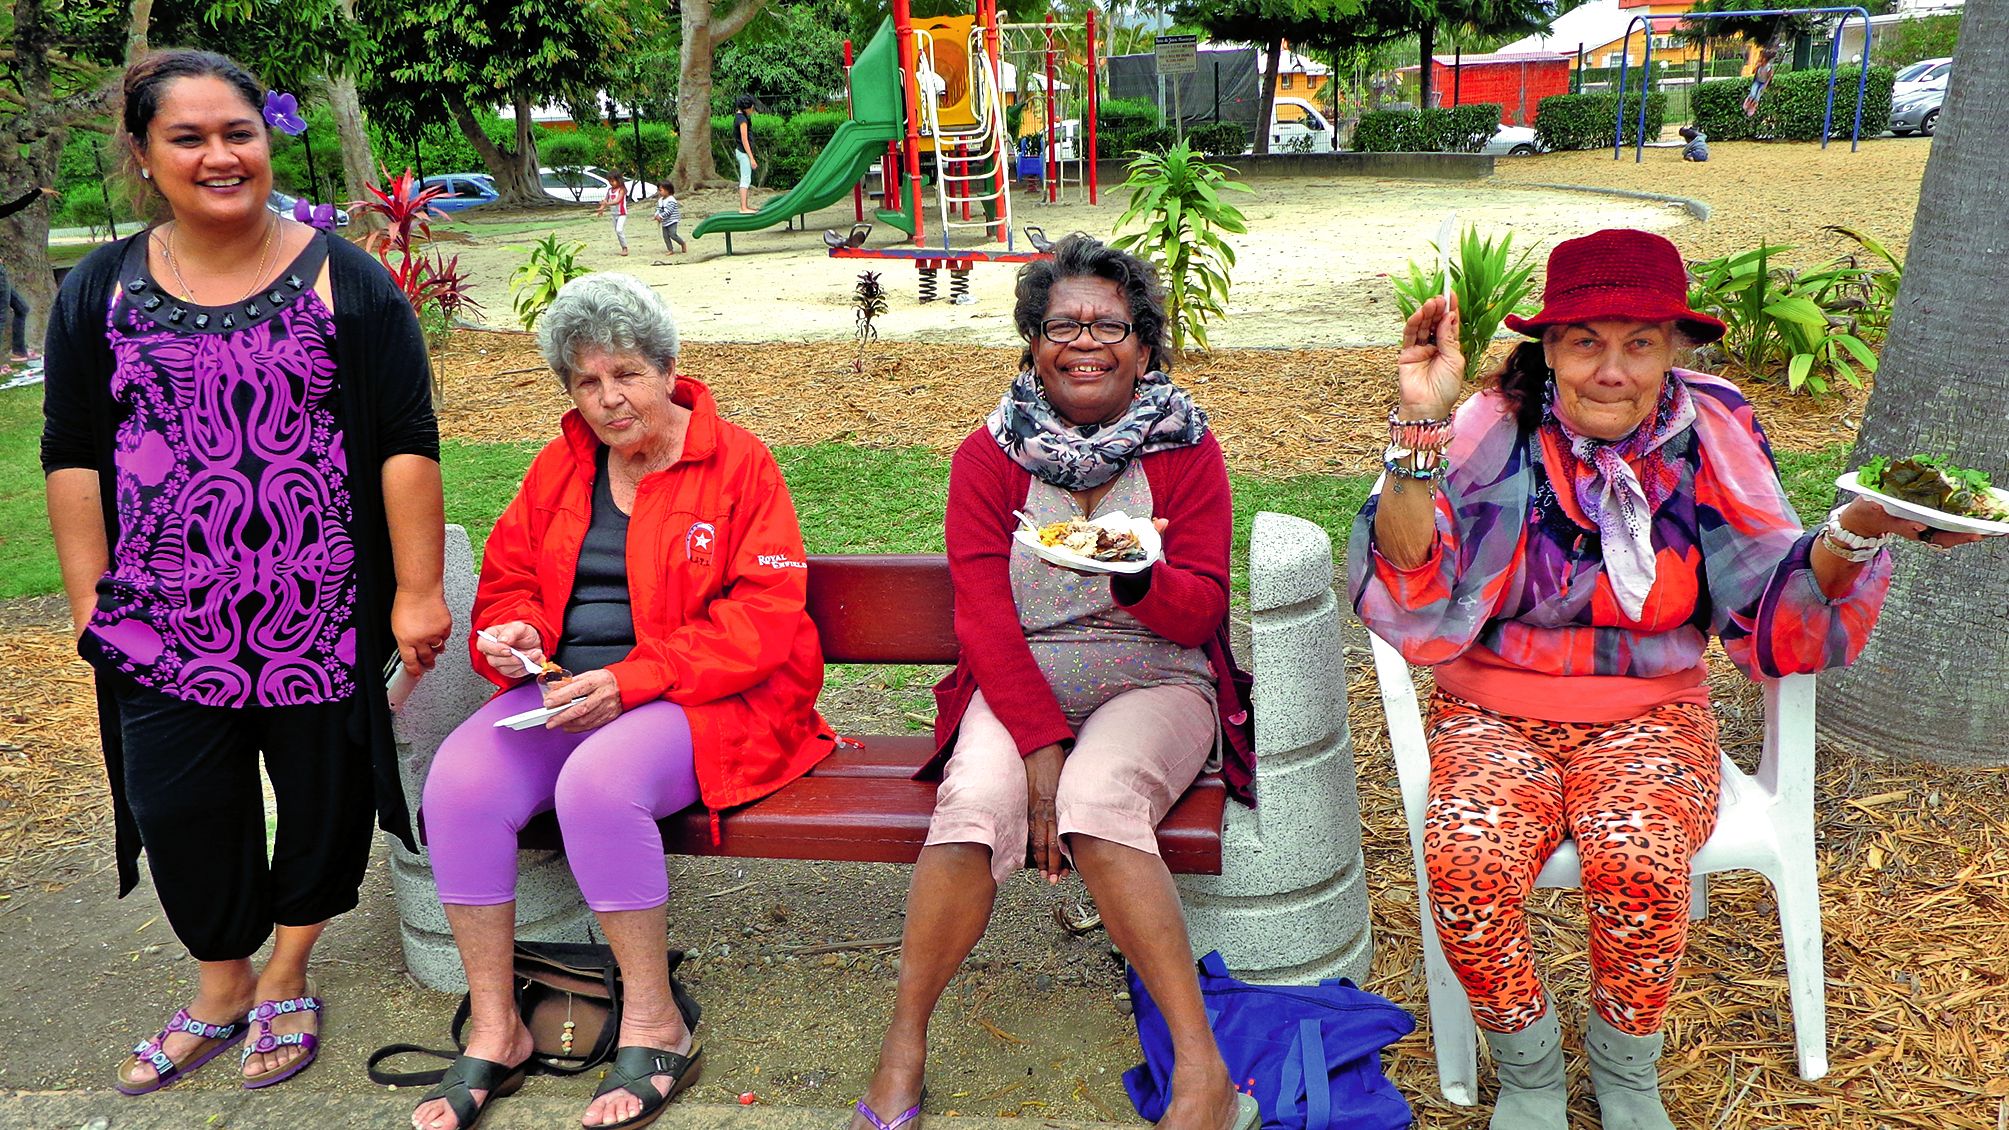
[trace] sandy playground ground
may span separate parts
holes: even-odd
[[[1929,139],[1875,139],[1861,147],[1735,143],[1716,146],[1707,165],[1684,164],[1671,149],[1649,149],[1643,164],[1602,151],[1499,160],[1492,179],[1442,182],[1337,177],[1254,181],[1251,195],[1234,197],[1248,218],[1250,232],[1232,239],[1237,254],[1227,318],[1209,330],[1214,348],[1318,348],[1393,341],[1398,321],[1386,275],[1403,272],[1409,259],[1427,263],[1439,223],[1448,212],[1533,250],[1539,265],[1555,242],[1605,226],[1635,226],[1666,233],[1693,259],[1725,254],[1767,242],[1796,246],[1788,260],[1821,260],[1850,248],[1824,224],[1853,224],[1901,251],[1908,237]],[[692,253],[665,258],[657,230],[641,207],[629,218],[630,257],[617,256],[610,221],[582,208],[526,217],[539,227],[501,236],[476,212],[474,224],[443,226],[469,238],[452,246],[475,277],[488,325],[514,328],[505,282],[531,241],[547,229],[588,244],[582,260],[595,269],[625,269],[660,289],[693,342],[842,341],[855,332],[850,294],[860,270],[879,269],[891,300],[877,327],[885,340],[993,345],[1017,344],[1010,316],[1012,267],[979,265],[971,274],[972,304],[919,303],[916,270],[906,262],[830,260],[819,237],[822,228],[848,229],[855,212],[846,201],[808,217],[807,230],[772,229],[735,235],[730,256],[720,234],[691,242]],[[1108,185],[1092,208],[1083,194],[1054,206],[1025,191],[1014,195],[1014,226],[1038,225],[1053,237],[1075,229],[1109,237],[1124,207],[1125,193]],[[1698,222],[1678,205],[1548,187],[1570,185],[1689,197],[1710,205],[1711,219]],[[683,195],[687,234],[704,215],[737,206],[734,193],[712,189]],[[896,232],[879,224],[868,245],[897,246]],[[975,245],[976,229],[957,229],[958,245]]]

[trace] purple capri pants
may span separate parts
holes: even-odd
[[[448,905],[495,905],[515,900],[518,832],[537,814],[556,809],[567,858],[587,905],[596,912],[650,909],[665,904],[668,892],[662,840],[656,821],[699,801],[690,730],[682,707],[658,700],[625,712],[610,723],[581,735],[540,728],[518,731],[494,727],[494,721],[541,706],[541,691],[530,683],[493,698],[444,740],[423,787],[423,815],[439,898]]]

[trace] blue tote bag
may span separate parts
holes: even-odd
[[[1258,1098],[1265,1130],[1406,1130],[1413,1122],[1406,1100],[1381,1070],[1379,1050],[1412,1032],[1416,1021],[1402,1008],[1343,979],[1327,980],[1314,987],[1251,985],[1232,978],[1217,951],[1199,961],[1199,981],[1212,1030],[1237,1088]],[[1139,1115],[1151,1122],[1161,1118],[1171,1098],[1172,1042],[1165,1020],[1133,968],[1128,975],[1144,1062],[1123,1075],[1126,1089]]]

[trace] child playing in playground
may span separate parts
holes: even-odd
[[[1707,134],[1692,126],[1684,126],[1678,132],[1684,143],[1680,157],[1685,161],[1704,162],[1708,161]]]
[[[678,233],[683,211],[675,197],[673,185],[666,181],[658,186],[658,199],[655,211],[655,219],[659,223],[667,254],[673,254],[678,250],[688,251],[688,246]]]
[[[618,173],[609,172],[607,194],[596,210],[595,217],[608,213],[609,208],[613,209],[614,230],[619,247],[619,255],[626,256],[630,251],[624,233],[629,210],[629,202],[625,182]]]

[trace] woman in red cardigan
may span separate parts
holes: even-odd
[[[920,1120],[928,1020],[943,989],[984,932],[998,885],[1031,859],[1050,884],[1078,866],[1114,942],[1136,969],[1168,1020],[1175,1046],[1174,1098],[1159,1125],[1172,1130],[1254,1130],[1256,1104],[1234,1088],[1207,1024],[1177,891],[1156,846],[1155,826],[1204,768],[1220,761],[1229,785],[1245,801],[1253,771],[1251,744],[1225,636],[1232,512],[1224,461],[1202,410],[1166,376],[1164,296],[1149,265],[1078,234],[1020,273],[1015,318],[1026,347],[1020,372],[995,412],[961,446],[953,459],[946,530],[961,659],[936,690],[938,754],[923,773],[941,775],[937,808],[910,887],[897,1001],[873,1080],[855,1110],[852,1130],[915,1130]],[[1013,539],[1017,510],[1041,524],[1117,512],[1153,516],[1163,538],[1163,560],[1133,575],[1086,575],[1049,565]]]

